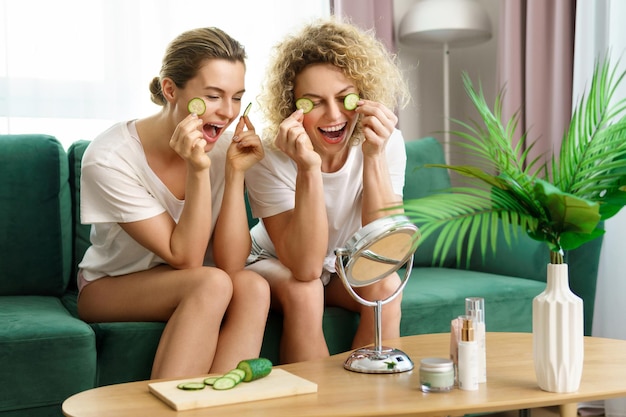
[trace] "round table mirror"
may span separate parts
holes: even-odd
[[[336,249],[336,271],[350,295],[363,305],[374,307],[375,313],[375,345],[355,350],[343,365],[346,369],[357,372],[370,373],[395,373],[411,370],[414,366],[410,358],[403,352],[397,349],[382,346],[381,335],[381,322],[382,306],[397,297],[407,283],[412,267],[412,261],[420,236],[418,228],[404,215],[393,215],[375,220],[358,231],[349,239],[344,248]],[[393,294],[383,300],[367,300],[361,297],[355,289],[373,284],[397,271],[406,265],[404,276],[400,284]]]

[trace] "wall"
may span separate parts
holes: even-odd
[[[429,136],[434,136],[443,141],[443,99],[443,49],[405,45],[397,41],[398,56],[409,80],[413,99],[409,106],[399,112],[399,125],[406,140]],[[450,118],[469,122],[476,114],[464,91],[461,77],[462,71],[467,71],[475,84],[482,83],[488,103],[493,103],[497,92],[500,88],[496,83],[497,57],[497,30],[500,0],[478,0],[487,10],[492,22],[492,38],[488,41],[478,45],[462,48],[452,48],[450,52]],[[394,0],[394,18],[396,22],[396,36],[399,23],[404,15],[416,0]],[[455,146],[451,146],[451,162],[458,163],[462,161],[462,157],[453,151]],[[452,121],[451,129],[459,128]],[[456,138],[451,136],[451,142]]]

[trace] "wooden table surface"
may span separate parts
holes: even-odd
[[[562,414],[575,415],[575,404],[579,402],[626,396],[626,341],[592,337],[585,337],[585,359],[581,387],[576,393],[561,394],[542,391],[536,383],[532,358],[532,335],[528,333],[489,333],[487,337],[487,383],[481,384],[478,391],[464,391],[457,389],[447,393],[424,393],[419,388],[419,361],[426,357],[447,357],[449,353],[449,337],[448,333],[411,336],[385,341],[383,345],[402,349],[416,363],[413,371],[396,374],[361,374],[343,369],[343,362],[351,352],[335,355],[325,359],[285,365],[281,368],[318,384],[318,393],[176,412],[148,391],[148,380],[96,388],[71,396],[63,403],[63,413],[69,417],[113,417],[140,416],[153,417],[214,415],[223,417],[248,415],[277,417],[336,416],[425,416],[461,415],[469,413],[522,409],[566,404],[561,409]]]

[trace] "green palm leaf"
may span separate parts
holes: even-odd
[[[601,221],[614,215],[626,205],[626,98],[616,99],[617,87],[626,79],[626,71],[621,73],[607,59],[596,64],[587,94],[583,96],[574,111],[569,126],[562,139],[562,145],[558,155],[551,155],[549,169],[542,156],[529,160],[530,151],[534,143],[524,149],[526,134],[514,145],[514,139],[519,119],[518,113],[506,122],[502,121],[502,90],[497,96],[493,110],[487,104],[481,87],[475,88],[467,74],[462,75],[465,89],[480,117],[480,123],[455,121],[463,130],[451,132],[463,140],[455,143],[475,160],[475,166],[468,165],[456,166],[437,164],[426,165],[431,168],[449,169],[459,173],[468,180],[468,186],[453,188],[445,192],[405,202],[404,207],[407,216],[420,227],[423,240],[431,236],[435,237],[435,258],[442,264],[447,254],[454,249],[459,261],[464,255],[468,262],[473,249],[478,246],[484,258],[488,248],[495,251],[499,227],[508,245],[521,229],[534,239],[546,242],[551,253],[551,262],[562,263],[562,251],[575,248],[602,235],[603,231],[599,226]]]
[[[511,198],[509,194],[493,192],[485,188],[461,187],[452,189],[445,193],[436,194],[405,202],[405,212],[409,219],[420,227],[422,241],[432,235],[436,236],[434,256],[442,264],[448,253],[454,249],[457,255],[457,259],[461,259],[463,255],[462,251],[466,249],[468,254],[472,252],[477,241],[479,243],[481,254],[485,255],[489,244],[494,251],[497,244],[497,234],[500,223],[504,228],[504,236],[506,243],[510,245],[513,238],[517,236],[518,230],[518,225],[525,229],[529,228],[534,229],[536,222],[534,217],[527,214],[515,199]]]

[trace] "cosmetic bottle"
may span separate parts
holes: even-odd
[[[465,299],[466,315],[472,319],[474,330],[474,337],[478,346],[478,383],[485,383],[487,379],[486,366],[486,331],[485,318],[484,299],[480,297],[469,297]]]
[[[478,346],[474,338],[474,331],[471,317],[467,317],[463,319],[463,326],[461,330],[461,339],[458,344],[458,383],[461,390],[473,391],[478,389]]]

